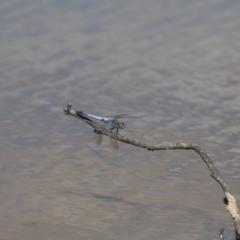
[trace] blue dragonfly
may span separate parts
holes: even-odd
[[[111,136],[117,136],[119,133],[119,129],[124,129],[127,125],[123,122],[118,120],[120,119],[125,118],[139,118],[141,117],[129,116],[126,114],[124,114],[112,116],[103,117],[95,115],[81,111],[76,111],[77,115],[81,117],[89,119],[90,121],[94,121],[97,125],[98,126],[94,129],[95,137],[95,144],[99,146],[102,142],[103,135],[102,133],[105,129],[110,135]],[[119,148],[117,140],[111,137],[110,136],[110,141],[112,149],[114,150],[118,150]]]

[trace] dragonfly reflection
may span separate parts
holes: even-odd
[[[95,136],[95,144],[100,145],[102,141],[103,136],[102,132],[107,131],[110,135],[111,136],[116,136],[120,133],[118,133],[119,129],[124,129],[126,125],[125,124],[124,122],[120,122],[119,119],[124,118],[141,118],[139,117],[129,116],[126,114],[117,115],[113,116],[106,117],[102,117],[88,113],[81,111],[75,111],[76,115],[81,118],[85,119],[89,119],[88,120],[96,123],[96,126],[94,130]],[[117,140],[111,137],[110,138],[111,147],[115,150],[118,150],[118,144]]]

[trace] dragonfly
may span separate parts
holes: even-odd
[[[128,116],[128,114],[124,114],[112,116],[104,117],[99,116],[88,113],[81,111],[75,111],[77,116],[79,117],[96,123],[96,126],[94,130],[95,136],[95,144],[99,146],[102,142],[103,135],[102,132],[106,131],[112,136],[117,136],[119,133],[119,129],[124,129],[127,125],[123,122],[118,120],[120,119],[125,118],[142,118],[140,117],[132,116]],[[110,136],[110,140],[111,146],[113,150],[117,150],[119,149],[117,140],[111,137]]]

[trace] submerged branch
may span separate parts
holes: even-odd
[[[119,134],[117,135],[111,135],[106,131],[100,131],[100,133],[113,138],[119,141],[133,145],[139,147],[145,148],[152,151],[159,150],[173,150],[177,149],[190,150],[194,150],[202,159],[206,164],[210,172],[211,177],[213,177],[220,185],[225,195],[224,202],[227,206],[226,207],[233,219],[235,227],[236,233],[236,240],[240,240],[240,219],[239,210],[237,206],[235,197],[230,193],[230,189],[228,185],[218,171],[213,162],[210,158],[198,145],[194,143],[174,142],[166,144],[156,144],[142,141],[125,137]],[[69,103],[68,106],[63,109],[66,115],[71,115],[80,119],[88,124],[99,132],[98,127],[96,123],[86,118],[80,117],[77,113],[77,111],[72,110]]]

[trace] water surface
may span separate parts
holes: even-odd
[[[221,188],[209,175],[207,168],[196,153],[182,150],[152,152],[121,143],[119,152],[111,152],[107,138],[98,149],[93,145],[93,133],[91,128],[79,120],[63,114],[62,108],[71,102],[74,110],[82,110],[101,115],[126,114],[140,115],[144,118],[125,121],[128,127],[120,134],[141,140],[159,143],[175,141],[195,142],[208,153],[225,179],[239,202],[240,166],[239,146],[240,124],[240,41],[240,3],[234,0],[172,1],[93,1],[56,1],[4,0],[0,3],[0,109],[1,113],[0,142],[1,159],[0,164],[0,217],[1,239],[122,239],[218,239],[219,229],[224,226],[228,240],[234,237],[233,222],[222,202],[223,194]]]

